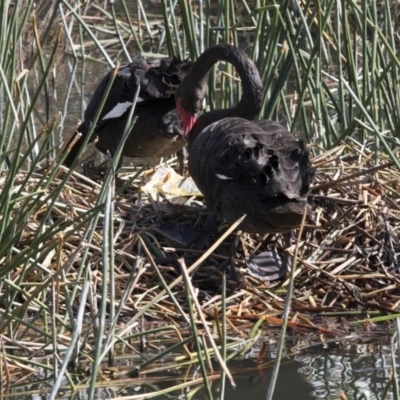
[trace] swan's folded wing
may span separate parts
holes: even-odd
[[[132,94],[131,89],[127,88],[127,82],[132,78],[132,71],[129,65],[120,67],[109,91],[100,115],[98,122],[109,120],[114,118],[118,118],[124,114],[128,110],[132,103],[133,94]],[[85,111],[85,121],[87,125],[90,125],[94,119],[102,100],[105,95],[108,84],[113,74],[113,70],[110,70],[104,77],[94,92],[88,105]]]
[[[182,61],[178,58],[172,58],[150,59],[146,60],[146,68],[142,68],[137,71],[141,87],[141,94],[144,100],[154,98],[164,98],[169,97],[175,94],[176,89],[179,85],[190,69],[192,63],[186,60]]]
[[[129,111],[134,96],[139,85],[141,87],[137,101],[137,107],[146,107],[146,102],[149,101],[162,98],[168,98],[174,95],[176,89],[191,67],[191,62],[185,61],[181,61],[177,58],[166,58],[162,59],[143,59],[135,60],[129,64],[120,66],[104,105],[99,120],[99,124],[106,123],[110,120],[121,117]],[[96,89],[85,111],[85,120],[89,125],[89,121],[93,121],[101,101],[105,94],[110,79],[112,78],[113,70],[110,70],[102,80]]]

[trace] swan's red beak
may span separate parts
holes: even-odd
[[[176,98],[176,103],[179,114],[182,121],[182,125],[184,132],[183,136],[187,141],[189,136],[189,135],[196,121],[196,116],[190,113],[183,109],[180,98]]]

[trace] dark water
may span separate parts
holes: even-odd
[[[343,342],[333,349],[309,351],[283,359],[280,370],[273,398],[275,400],[338,400],[341,393],[345,393],[348,400],[368,399],[373,400],[382,399],[385,388],[389,385],[387,400],[396,399],[390,381],[392,372],[391,367],[390,347],[386,345],[364,344],[354,345]],[[165,373],[151,374],[143,371],[137,380],[122,377],[123,382],[110,380],[106,387],[97,389],[96,398],[101,399],[148,394],[159,391],[178,384],[201,378],[201,371],[193,366],[179,369],[173,368]],[[237,386],[233,389],[227,379],[224,400],[265,400],[270,380],[273,360],[266,361],[264,365],[257,366],[253,358],[230,361],[229,367]],[[19,399],[46,399],[53,378],[45,381],[36,381],[28,385],[23,384],[10,388],[9,395]],[[190,397],[194,400],[208,399],[203,385],[193,385],[185,389],[151,398],[164,399],[185,399]],[[77,399],[85,399],[89,397],[85,390],[73,393],[66,390],[60,398]],[[211,382],[214,399],[220,398],[220,382],[218,379]],[[214,373],[219,371],[216,363]]]
[[[110,69],[107,64],[90,61],[79,61],[75,62],[73,58],[65,55],[59,59],[54,67],[52,81],[49,82],[49,101],[47,102],[45,96],[41,96],[35,109],[35,123],[37,130],[46,123],[48,117],[51,119],[61,114],[62,121],[57,133],[57,141],[61,142],[72,134],[80,119],[83,119],[84,111],[90,99],[92,94],[102,78]],[[31,82],[32,92],[35,87],[35,78]],[[49,108],[48,116],[46,112],[47,104]]]
[[[334,351],[319,351],[311,353],[300,354],[283,361],[280,370],[273,398],[275,400],[310,400],[319,399],[334,400],[338,399],[341,392],[345,393],[348,399],[362,399],[366,394],[371,399],[382,399],[382,395],[390,379],[391,373],[391,359],[388,346],[381,346],[355,345],[357,346],[349,346],[347,350],[341,349]],[[233,372],[239,367],[241,372],[236,372],[234,376],[237,388],[233,389],[227,381],[225,398],[230,400],[251,399],[265,399],[270,379],[272,367],[262,370],[254,371],[255,362],[251,360],[233,362],[230,366]],[[203,392],[193,397],[197,399],[207,399]],[[395,399],[391,389],[385,399]]]

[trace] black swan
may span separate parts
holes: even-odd
[[[233,223],[245,214],[247,215],[239,227],[243,231],[251,233],[281,233],[288,232],[301,224],[307,196],[313,173],[308,152],[303,142],[295,137],[278,123],[266,120],[252,121],[261,109],[263,88],[259,72],[254,64],[244,51],[229,45],[222,44],[210,48],[203,53],[193,65],[176,91],[176,104],[182,120],[184,136],[188,141],[189,171],[200,191],[204,194],[207,206],[212,212],[222,214],[228,222]],[[207,112],[197,118],[197,114],[201,109],[207,86],[209,70],[219,61],[226,61],[233,65],[241,78],[242,86],[242,98],[235,107]],[[272,252],[266,252],[257,261],[267,258],[266,266],[271,262],[276,266],[277,256]],[[258,276],[257,266],[253,263],[254,274]]]
[[[174,96],[176,89],[190,68],[191,62],[181,61],[177,58],[165,58],[163,59],[141,59],[120,67],[114,80],[96,126],[89,141],[93,141],[97,137],[96,148],[105,154],[114,154],[123,135],[133,98],[139,84],[140,90],[134,114],[138,118],[127,139],[124,146],[122,156],[133,157],[152,157],[165,147],[159,156],[163,156],[177,152],[184,147],[185,143],[182,137],[182,127],[176,108]],[[89,130],[113,72],[111,70],[102,80],[96,89],[85,111],[84,120],[77,129],[82,135],[69,152],[65,159],[64,163],[67,167],[71,167]],[[176,135],[179,135],[177,140],[169,146],[165,146]]]

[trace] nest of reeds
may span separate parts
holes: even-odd
[[[400,301],[399,269],[400,265],[400,174],[396,167],[383,156],[377,161],[374,151],[349,139],[347,142],[314,158],[313,163],[317,170],[309,200],[313,217],[305,223],[299,240],[285,251],[292,255],[297,251],[292,313],[301,312],[302,324],[297,325],[316,329],[309,315],[339,315],[343,317],[371,312],[390,314],[398,312]],[[243,320],[265,320],[279,325],[289,280],[263,282],[246,273],[245,258],[262,250],[281,247],[280,235],[263,236],[255,234],[229,235],[210,251],[229,226],[222,220],[218,220],[217,228],[198,243],[188,246],[182,238],[200,228],[206,219],[207,213],[201,197],[193,197],[175,205],[167,196],[149,197],[140,190],[145,176],[155,172],[150,168],[114,198],[112,252],[114,271],[114,300],[122,306],[120,322],[126,321],[151,302],[162,290],[161,277],[168,286],[172,283],[173,302],[167,294],[150,306],[144,314],[150,322],[179,324],[186,321],[181,314],[187,312],[186,299],[179,265],[184,262],[188,268],[195,263],[200,264],[191,278],[205,315],[213,317],[221,304],[221,287],[224,276],[228,277],[226,307],[226,313],[230,328],[239,332],[243,329]],[[86,234],[85,217],[95,208],[101,185],[75,172],[62,190],[48,216],[45,204],[27,221],[25,227],[15,241],[15,257],[19,257],[36,241],[38,225],[47,230],[53,223],[60,227],[57,234],[41,244],[44,248],[50,243],[58,242],[57,247],[42,258],[35,261],[41,264],[24,277],[27,285],[33,287],[27,293],[35,294],[34,282],[41,282],[55,279],[60,283],[57,304],[60,310],[65,309],[65,295],[61,286],[81,285],[83,281],[82,265],[89,269],[93,292],[99,294],[103,279],[105,214],[100,215],[91,239]],[[42,196],[47,195],[59,185],[61,177],[59,173],[43,191]],[[30,185],[37,191],[37,183],[42,176],[35,173],[30,179]],[[15,280],[22,272],[22,267],[11,272],[11,279]],[[326,328],[327,323],[322,321],[318,329]],[[118,181],[117,188],[125,182]],[[42,226],[43,218],[48,221]],[[20,175],[21,182],[26,178]]]

